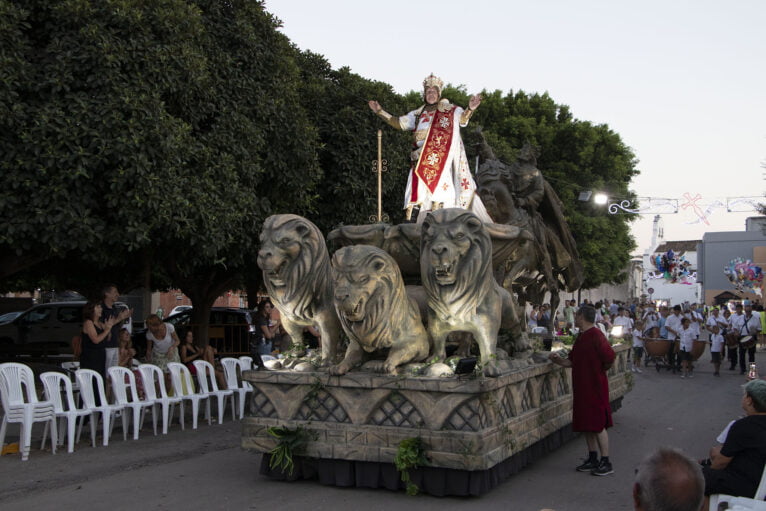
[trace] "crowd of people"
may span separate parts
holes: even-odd
[[[645,342],[661,340],[667,341],[667,363],[674,373],[679,373],[683,379],[693,377],[693,360],[692,353],[695,341],[703,341],[709,345],[715,376],[720,376],[720,366],[724,360],[728,360],[730,371],[739,370],[741,375],[750,372],[750,364],[754,363],[757,345],[766,346],[766,316],[762,305],[755,305],[747,299],[741,302],[712,307],[699,305],[695,303],[669,306],[665,305],[612,302],[605,300],[591,304],[586,299],[582,305],[592,305],[596,312],[595,324],[605,335],[622,338],[633,345],[633,372],[641,372],[645,351]],[[538,331],[544,326],[546,332],[561,335],[576,333],[577,329],[574,322],[575,300],[565,300],[561,311],[551,311],[548,304],[530,306],[527,316],[528,331]]]
[[[718,438],[719,444],[710,449],[709,458],[695,462],[677,450],[661,448],[649,456],[638,468],[633,490],[634,506],[637,510],[683,509],[690,511],[708,510],[710,495],[721,494],[753,498],[759,484],[766,464],[766,380],[751,378],[743,387],[742,406],[745,416],[730,423]],[[602,327],[597,326],[598,311],[603,321],[607,314],[586,303],[578,308],[569,329],[578,333],[571,351],[565,357],[553,350],[549,357],[552,363],[572,369],[573,406],[572,415],[572,430],[583,433],[589,455],[575,470],[597,476],[609,475],[615,472],[609,457],[608,429],[612,424],[607,372],[616,357]],[[664,327],[668,337],[679,343],[679,358],[685,376],[689,374],[691,345],[705,329],[709,331],[711,339],[720,344],[722,328],[752,324],[752,329],[742,330],[739,335],[757,335],[756,318],[760,318],[749,303],[737,305],[731,319],[726,323],[717,309],[699,312],[693,304],[686,310],[677,305],[669,316],[665,307],[657,311],[650,305],[638,314],[618,305],[616,314],[609,314],[612,326],[624,326],[631,336]],[[750,350],[739,345],[740,353]]]

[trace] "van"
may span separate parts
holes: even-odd
[[[71,344],[72,338],[80,333],[82,328],[82,311],[86,301],[71,301],[69,302],[56,302],[36,305],[24,312],[11,322],[0,325],[0,360],[11,360],[21,358],[33,358],[71,360],[72,356],[72,349]]]

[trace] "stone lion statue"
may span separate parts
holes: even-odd
[[[272,215],[266,219],[260,237],[261,247],[258,253],[257,264],[262,269],[265,286],[275,306],[280,312],[283,327],[293,340],[302,340],[304,327],[313,326],[319,329],[322,342],[322,360],[325,365],[334,361],[340,336],[340,323],[334,309],[329,256],[322,233],[312,222],[300,216],[289,214]]]
[[[378,351],[389,349],[385,361],[375,369],[390,374],[397,374],[397,366],[424,360],[429,352],[428,335],[421,321],[421,314],[414,300],[408,298],[399,268],[394,259],[382,249],[365,245],[357,245],[339,249],[333,256],[332,267],[335,307],[342,326],[350,341],[343,362],[329,368],[330,374],[343,375]]]
[[[476,215],[464,209],[450,208],[430,212],[422,225],[420,262],[422,283],[427,296],[429,311],[427,324],[433,343],[433,355],[442,361],[445,357],[445,339],[451,331],[462,331],[471,333],[478,344],[485,375],[496,376],[499,372],[493,361],[499,327],[511,327],[517,315],[510,294],[497,283],[492,273],[492,244],[487,229]],[[528,342],[520,336],[515,347],[518,352],[528,347],[517,345]]]

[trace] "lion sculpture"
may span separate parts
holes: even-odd
[[[340,335],[340,325],[333,303],[330,261],[323,235],[313,223],[302,217],[290,214],[272,215],[266,219],[260,237],[261,247],[258,253],[257,263],[263,272],[265,286],[274,304],[280,313],[283,327],[293,340],[302,340],[304,327],[315,326],[320,332],[322,343],[322,363],[327,364],[334,362]]]
[[[408,298],[398,265],[390,255],[381,249],[363,244],[339,249],[332,258],[332,270],[336,310],[342,326],[350,341],[343,362],[329,368],[330,374],[343,375],[382,349],[389,349],[386,358],[376,370],[393,375],[397,374],[397,367],[410,362],[419,362],[426,358],[429,352],[428,335],[421,321],[421,314],[415,301]]]
[[[492,247],[491,238],[481,220],[471,212],[463,209],[451,208],[430,212],[422,225],[421,244],[421,277],[426,294],[429,311],[427,324],[433,343],[433,355],[442,361],[445,357],[445,340],[451,331],[471,332],[478,345],[486,376],[497,376],[499,371],[493,360],[496,348],[497,334],[501,326],[507,328],[517,321],[515,309],[510,294],[497,283],[492,273]],[[522,336],[515,340],[515,351],[525,350],[526,339]]]

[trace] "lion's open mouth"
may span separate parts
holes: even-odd
[[[438,264],[434,265],[434,274],[437,281],[438,282],[443,285],[450,284],[454,283],[456,278],[453,271],[454,269],[454,264],[450,263],[449,264],[445,263],[446,264]]]
[[[361,321],[364,317],[364,300],[362,297],[349,311],[349,307],[344,307],[343,315],[346,320],[352,322]]]
[[[266,275],[268,279],[272,286],[277,287],[284,287],[285,283],[282,277],[282,271],[286,265],[286,261],[282,261],[277,267],[266,271]]]

